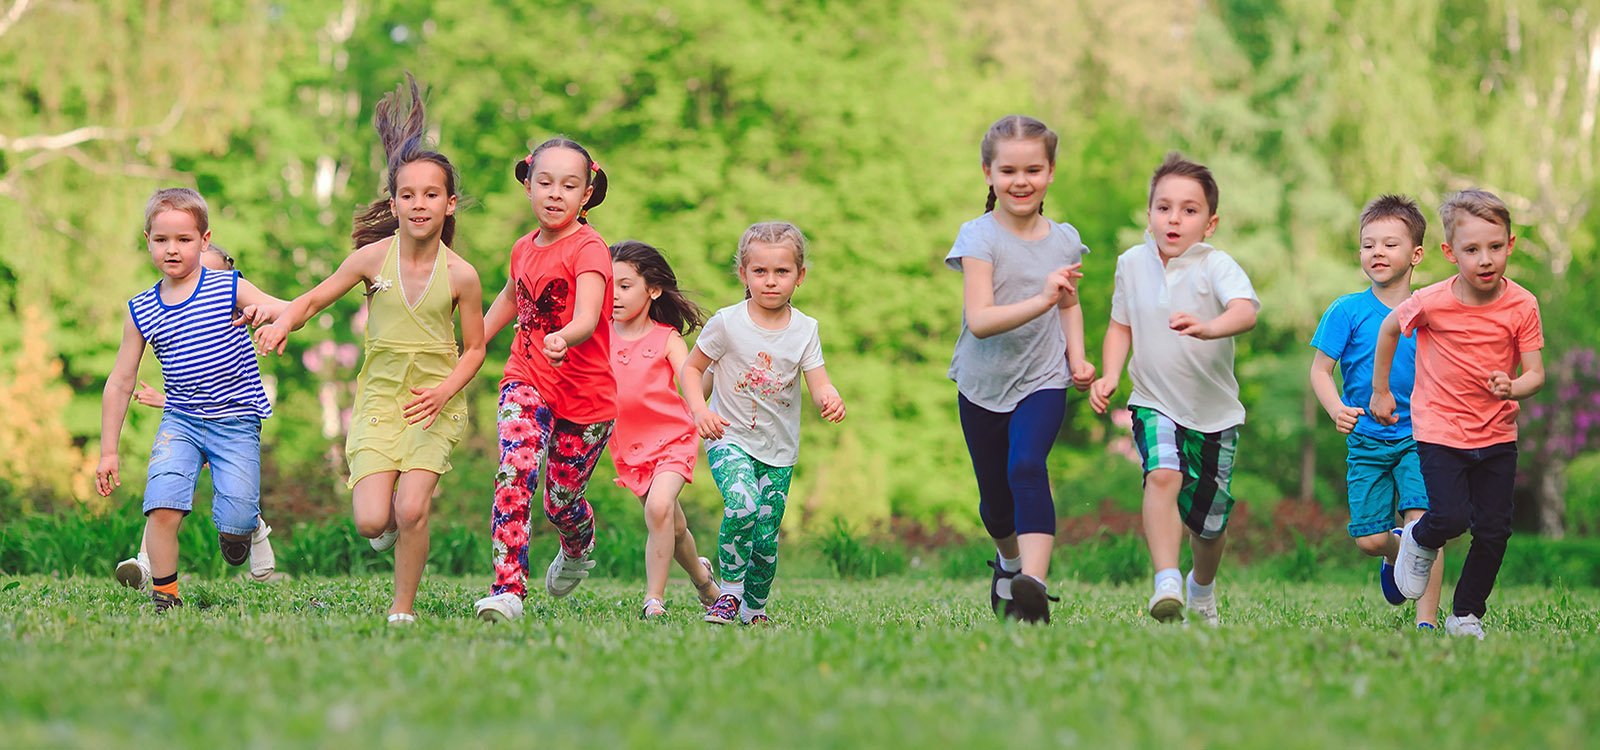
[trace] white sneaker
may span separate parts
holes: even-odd
[[[519,618],[523,612],[523,603],[522,598],[513,593],[508,592],[479,599],[475,604],[476,615],[479,619],[489,622],[508,622]]]
[[[1396,557],[1394,574],[1397,588],[1407,599],[1414,600],[1419,599],[1425,592],[1428,585],[1433,564],[1438,555],[1438,550],[1424,547],[1415,541],[1413,531],[1419,519],[1405,524],[1400,540],[1399,550]]]
[[[390,550],[396,543],[398,536],[398,528],[384,531],[381,535],[368,541],[374,551],[383,552]]]
[[[1477,616],[1469,615],[1458,617],[1452,614],[1446,618],[1444,629],[1446,633],[1452,636],[1472,636],[1481,641],[1486,637],[1482,627],[1481,622]]]
[[[1184,608],[1183,587],[1183,581],[1180,577],[1165,578],[1156,588],[1149,602],[1148,608],[1151,616],[1155,619],[1162,622],[1170,622],[1178,620],[1182,617]]]
[[[271,528],[265,521],[259,521],[257,526],[250,539],[249,564],[248,576],[255,581],[265,581],[275,572],[275,556],[270,542],[268,538],[271,532]]]
[[[1196,596],[1189,592],[1187,608],[1185,615],[1185,625],[1194,622],[1210,627],[1220,627],[1220,618],[1215,590],[1214,588],[1211,596],[1203,598]],[[1192,582],[1192,572],[1186,581]]]
[[[576,559],[568,559],[559,547],[557,553],[547,571],[545,583],[547,593],[554,597],[563,597],[571,593],[589,574],[589,570],[594,567],[595,561],[588,559],[587,555]]]
[[[141,591],[145,591],[149,589],[152,577],[147,562],[135,556],[121,562],[115,567],[115,579],[124,586]]]

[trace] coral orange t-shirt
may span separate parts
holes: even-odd
[[[519,239],[512,248],[509,271],[514,288],[518,323],[501,386],[514,381],[533,385],[558,418],[581,424],[593,424],[616,419],[616,384],[610,365],[612,325],[611,293],[612,263],[607,245],[592,227],[585,225],[571,235],[545,247],[534,244],[537,230]],[[574,314],[577,276],[591,272],[602,274],[605,284],[598,324],[589,339],[569,349],[561,367],[553,367],[542,353],[544,336],[569,324]]]
[[[1404,335],[1417,337],[1416,376],[1411,402],[1414,438],[1419,441],[1463,449],[1479,448],[1517,440],[1518,401],[1497,399],[1488,388],[1491,374],[1497,370],[1515,378],[1522,353],[1540,350],[1544,346],[1538,301],[1530,292],[1508,279],[1502,296],[1489,304],[1476,306],[1461,303],[1451,291],[1455,276],[1417,291],[1394,310]]]

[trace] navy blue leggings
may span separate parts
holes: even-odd
[[[960,420],[974,468],[980,496],[980,515],[990,537],[1000,539],[1014,534],[1055,533],[1055,511],[1045,460],[1060,430],[1065,411],[1066,393],[1064,389],[1039,390],[1024,398],[1011,413],[996,413],[980,407],[958,394]]]

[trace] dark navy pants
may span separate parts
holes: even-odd
[[[1454,594],[1452,610],[1455,615],[1483,616],[1512,532],[1513,497],[1518,451],[1515,441],[1474,449],[1461,449],[1418,441],[1417,450],[1430,507],[1414,527],[1413,534],[1417,543],[1430,548],[1437,548],[1471,530],[1472,538]]]
[[[1065,389],[1048,389],[1029,394],[1011,413],[992,412],[974,404],[958,394],[961,425],[973,464],[980,496],[980,515],[990,537],[998,539],[1014,534],[1055,533],[1055,511],[1045,460],[1061,427],[1065,412],[1066,394]]]

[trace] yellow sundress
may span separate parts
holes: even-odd
[[[467,427],[467,409],[464,394],[459,391],[447,402],[430,427],[408,424],[403,414],[404,406],[416,397],[411,388],[425,389],[439,385],[459,362],[447,265],[448,248],[441,244],[425,290],[414,307],[407,303],[398,267],[398,236],[372,286],[367,323],[365,355],[346,445],[350,474],[348,486],[352,487],[361,479],[376,472],[421,469],[443,474],[451,469],[450,454]]]

